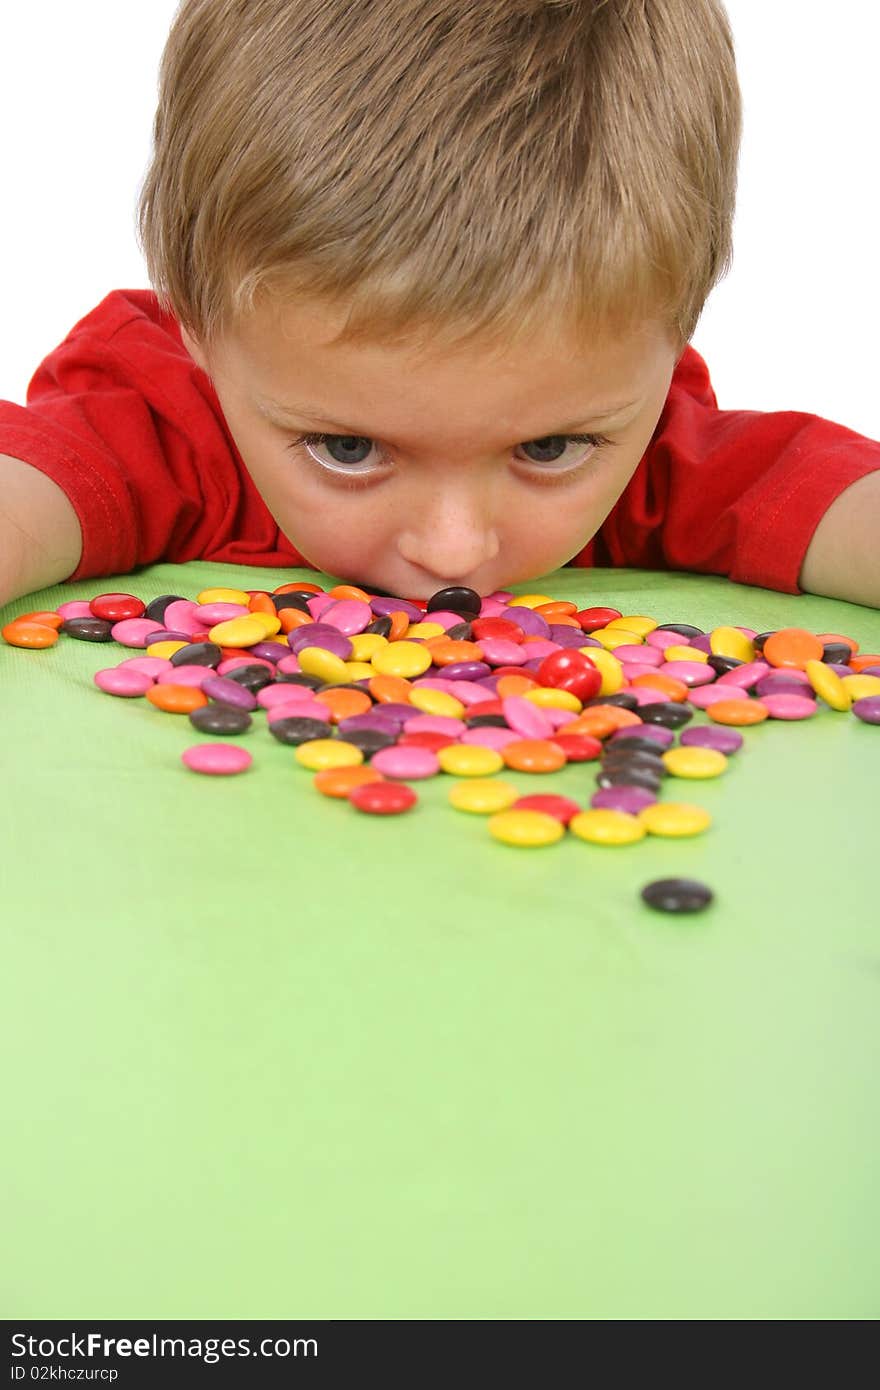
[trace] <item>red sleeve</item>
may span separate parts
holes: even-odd
[[[633,477],[599,531],[587,563],[654,569],[685,570],[726,575],[733,581],[799,594],[798,578],[811,539],[820,520],[836,497],[859,478],[880,468],[880,445],[842,426],[802,412],[719,411],[705,361],[689,346],[676,368],[667,401],[650,444]]]
[[[147,291],[114,291],[41,363],[28,389],[27,407],[0,402],[0,452],[30,463],[55,481],[71,500],[82,528],[83,552],[72,580],[126,571],[162,560],[181,563],[192,559],[243,564],[284,566],[303,563],[277,526],[246,471],[231,438],[209,378],[187,355],[175,320],[161,312],[155,295]]]

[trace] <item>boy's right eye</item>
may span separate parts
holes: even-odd
[[[375,466],[375,461],[369,463],[369,457],[375,445],[369,438],[321,433],[306,433],[290,442],[289,448],[305,447],[313,459],[325,470],[347,476],[371,473]],[[325,458],[324,453],[330,454]]]

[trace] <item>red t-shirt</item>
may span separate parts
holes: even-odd
[[[235,446],[208,376],[187,355],[176,320],[162,312],[152,291],[114,291],[92,311],[42,363],[29,386],[27,407],[0,401],[0,451],[35,466],[59,484],[73,504],[82,528],[84,550],[73,580],[123,572],[152,563],[197,560],[283,567],[306,564],[278,527],[256,489]],[[794,593],[809,541],[828,506],[850,484],[880,466],[880,444],[811,414],[719,411],[704,360],[689,346],[677,365],[665,406],[647,449],[629,483],[592,541],[570,563],[726,574],[731,580]]]

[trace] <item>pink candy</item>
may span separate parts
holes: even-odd
[[[93,678],[96,686],[104,692],[112,695],[126,697],[142,697],[154,684],[153,678],[146,673],[118,666],[97,671]]]
[[[436,754],[429,749],[413,745],[399,745],[382,749],[372,757],[371,764],[373,768],[387,777],[394,779],[417,780],[437,775],[440,767]]]
[[[185,750],[181,755],[181,759],[185,766],[193,771],[213,775],[230,775],[245,771],[252,765],[253,759],[251,754],[242,747],[226,743],[211,742],[213,743],[195,745]]]

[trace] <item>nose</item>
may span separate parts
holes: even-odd
[[[398,552],[406,561],[427,571],[439,581],[450,583],[465,580],[498,555],[500,544],[488,499],[475,487],[443,480],[421,501],[413,501],[408,523],[397,537]]]

